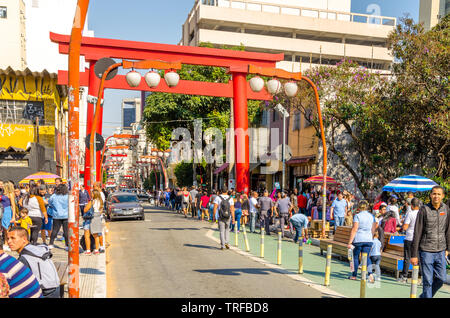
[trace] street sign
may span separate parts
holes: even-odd
[[[236,185],[235,184],[235,179],[229,179],[228,184],[228,188],[229,190],[234,189],[235,189]]]
[[[96,76],[101,79],[103,75],[104,72],[112,65],[116,63],[113,59],[109,58],[102,58],[96,62],[94,67],[94,71]],[[110,71],[106,77],[106,80],[110,80],[116,76],[118,72],[118,68],[114,68],[111,72]]]
[[[105,144],[104,138],[100,134],[96,133],[95,139],[96,151],[101,151],[103,148]],[[85,139],[86,148],[89,149],[90,147],[90,142],[91,134],[88,134]]]
[[[280,183],[279,182],[275,182],[275,187],[276,189],[280,189]]]

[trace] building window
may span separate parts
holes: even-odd
[[[6,19],[7,17],[7,8],[3,6],[0,6],[0,18],[2,18]]]
[[[310,121],[311,122],[313,118],[312,113],[312,109],[306,109],[305,114],[305,119],[304,128],[306,128],[310,126],[311,126],[311,125]]]
[[[301,128],[301,112],[297,111],[294,115],[293,120],[293,131],[300,130]]]
[[[36,123],[36,119],[38,116],[40,125],[54,125],[54,122],[46,121],[44,111],[44,103],[37,101],[28,101],[6,100],[0,100],[0,123],[19,124],[23,124],[27,125]]]

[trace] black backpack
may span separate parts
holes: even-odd
[[[219,206],[219,215],[220,219],[227,220],[231,217],[231,208],[228,199],[225,199],[220,196],[219,197],[221,200],[221,202]]]

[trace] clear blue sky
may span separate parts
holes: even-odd
[[[94,30],[96,37],[171,44],[177,44],[181,39],[181,29],[195,1],[191,0],[131,0],[127,1],[119,0],[91,0],[88,13],[89,17],[89,29]],[[371,4],[377,5],[380,9],[380,14],[384,16],[401,17],[406,13],[417,21],[419,12],[419,0],[353,0],[351,11],[357,13],[373,13],[366,11]],[[105,106],[103,135],[108,136],[112,134],[115,128],[121,125],[120,107],[122,98],[137,97],[141,95],[136,92],[116,90],[106,90],[105,95]]]

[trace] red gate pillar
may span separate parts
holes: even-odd
[[[247,86],[246,73],[234,72],[232,73],[233,81],[233,106],[234,116],[235,150],[236,180],[236,191],[239,192],[243,191],[248,194],[250,189],[249,174],[249,147],[248,124],[247,97]]]
[[[89,76],[89,80],[88,95],[92,97],[97,97],[100,83],[100,79],[95,75],[94,69],[96,61],[90,61]],[[90,192],[91,187],[90,183],[91,167],[90,156],[90,152],[89,148],[85,148],[85,165],[84,184],[86,189]],[[94,116],[94,111],[95,103],[89,103],[88,101],[87,107],[87,111],[86,136],[91,134],[92,123]]]

